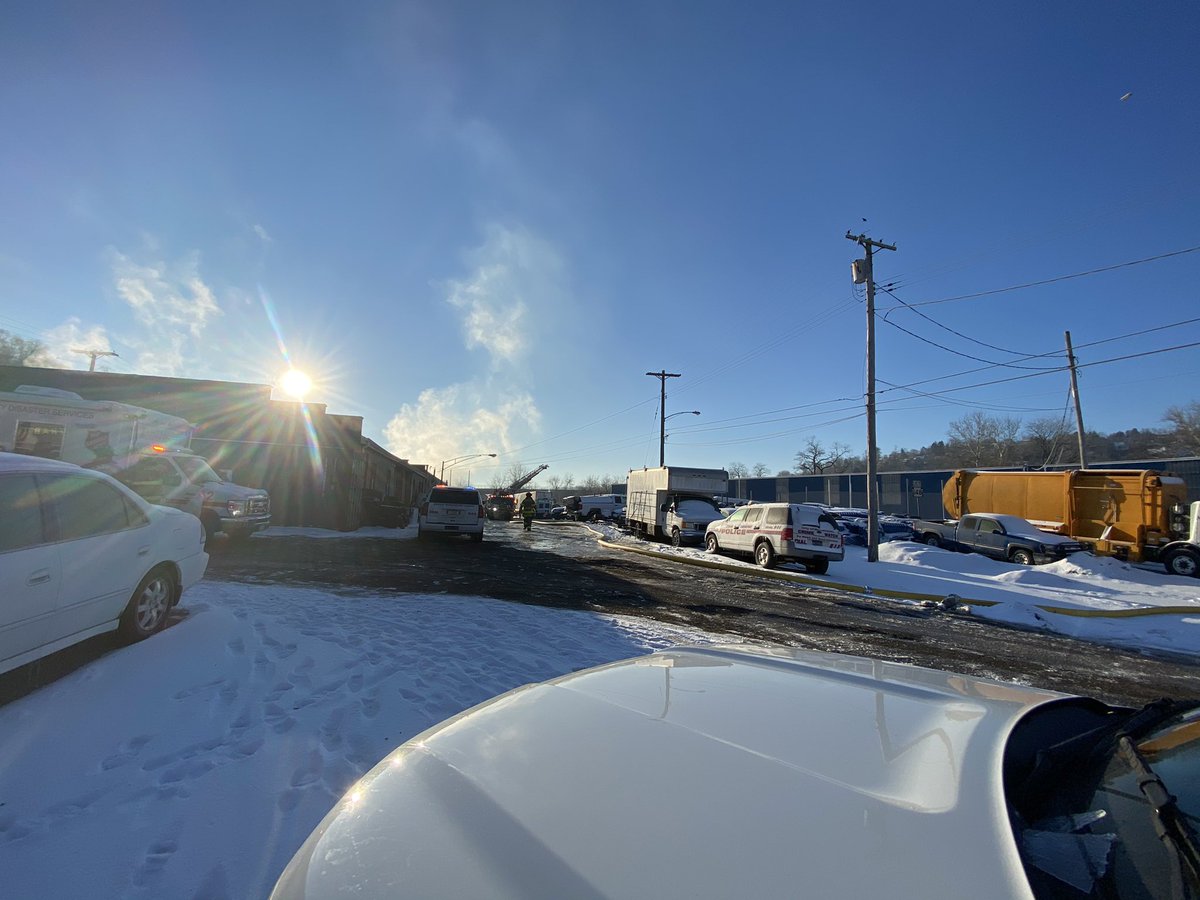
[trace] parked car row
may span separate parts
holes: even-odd
[[[143,640],[161,629],[184,591],[201,579],[208,565],[204,530],[198,517],[170,507],[151,504],[110,476],[69,463],[16,454],[0,453],[0,630],[0,674],[97,635],[117,630],[129,641]]]

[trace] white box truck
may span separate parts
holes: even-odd
[[[12,392],[0,392],[0,450],[56,459],[105,472],[121,481],[149,502],[179,508],[199,516],[209,538],[220,531],[232,536],[245,536],[270,525],[269,493],[222,480],[201,456],[188,452],[193,426],[183,418],[118,402],[86,400],[72,392],[52,388],[23,385]]]
[[[713,498],[727,494],[728,476],[725,470],[670,466],[629,471],[627,482],[626,505],[626,525],[638,535],[666,540],[677,546],[686,543],[702,542],[708,523],[723,517]]]

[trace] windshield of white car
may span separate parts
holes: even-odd
[[[1089,897],[1097,884],[1104,884],[1104,896],[1169,897],[1200,898],[1200,846],[1195,835],[1200,818],[1200,788],[1192,774],[1200,760],[1200,704],[1158,701],[1135,712],[1112,714],[1093,727],[1037,752],[1036,766],[1010,794],[1019,824],[1023,855],[1038,897]]]

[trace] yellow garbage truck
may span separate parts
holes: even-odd
[[[956,470],[943,489],[943,505],[955,519],[971,513],[996,513],[1020,516],[1042,530],[1071,537],[1098,553],[1133,561],[1161,561],[1172,575],[1196,575],[1200,568],[1197,528],[1200,502],[1188,504],[1184,480],[1169,473],[1152,470],[1088,469],[1083,470],[1011,472]]]

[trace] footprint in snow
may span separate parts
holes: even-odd
[[[178,845],[173,841],[165,840],[153,843],[148,847],[143,862],[134,873],[133,882],[139,887],[144,887],[162,871],[178,849]]]
[[[119,745],[118,752],[107,757],[99,763],[101,770],[106,771],[121,767],[133,761],[152,738],[150,735],[138,735]]]

